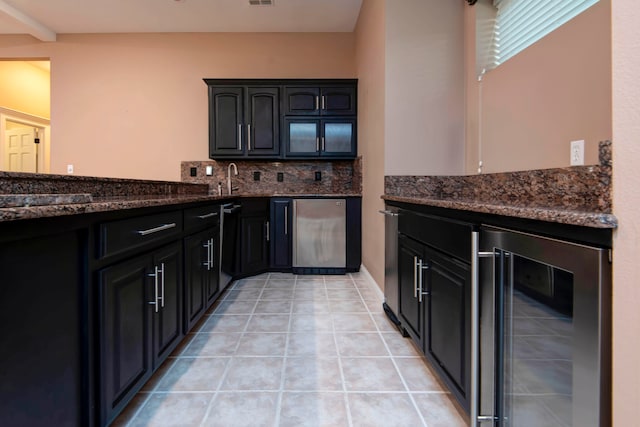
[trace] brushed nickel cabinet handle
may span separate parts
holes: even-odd
[[[168,224],[165,224],[160,226],[145,230],[140,230],[136,232],[141,236],[144,236],[162,231],[176,227],[176,223],[172,223]]]

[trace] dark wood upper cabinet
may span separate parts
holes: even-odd
[[[210,134],[210,158],[222,157],[279,156],[280,138],[279,134],[280,110],[279,87],[263,87],[241,86],[237,87],[215,86],[210,86],[209,130]]]
[[[329,157],[352,160],[357,154],[357,80],[353,79],[204,79],[209,88],[209,131],[210,159],[265,159],[282,158],[296,159],[314,157]],[[301,119],[307,120],[302,122],[295,121]]]
[[[314,87],[302,86],[285,86],[284,90],[285,98],[285,115],[307,115],[338,116],[351,115],[355,116],[357,112],[356,105],[357,102],[355,86],[343,86],[330,87],[318,86]]]
[[[240,156],[244,153],[242,137],[242,128],[244,121],[243,110],[244,112],[243,87],[210,87],[210,108],[209,112],[210,152],[211,156]]]
[[[279,88],[275,87],[247,87],[247,116],[246,120],[247,134],[246,154],[250,156],[279,155],[280,138],[279,133],[280,111]]]

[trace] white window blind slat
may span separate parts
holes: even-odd
[[[575,17],[599,1],[597,0],[494,0],[494,4],[497,8],[493,40],[493,45],[489,51],[489,64],[494,67],[506,61]]]

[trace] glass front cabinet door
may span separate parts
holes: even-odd
[[[315,119],[285,118],[286,157],[317,157],[352,158],[357,154],[356,141],[356,124],[354,119]]]

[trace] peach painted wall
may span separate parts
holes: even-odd
[[[384,208],[384,204],[380,197],[384,193],[385,99],[385,0],[363,0],[362,6],[355,31],[356,41],[356,65],[359,82],[358,93],[358,141],[359,153],[363,158],[363,205],[362,220],[363,236],[362,240],[363,256],[363,263],[379,286],[384,287],[384,218],[377,211]]]
[[[464,9],[467,2],[442,0],[404,0],[386,2],[386,12],[385,143],[385,175],[418,175],[461,174],[464,170],[464,81]]]
[[[50,116],[50,80],[49,73],[24,61],[7,60],[7,61],[0,60],[0,106],[48,119]]]
[[[612,4],[613,64],[613,197],[614,213],[619,221],[619,229],[614,233],[613,271],[613,427],[624,427],[638,425],[638,406],[640,402],[640,372],[637,361],[640,350],[640,267],[640,218],[640,174],[637,169],[640,164],[640,50],[640,10],[636,0],[613,0]]]
[[[180,180],[180,162],[184,160],[204,160],[208,159],[207,92],[203,78],[350,78],[356,77],[355,60],[355,36],[351,33],[175,33],[160,34],[59,35],[56,43],[41,43],[28,36],[0,36],[0,58],[42,57],[51,58],[51,113],[52,135],[51,173],[66,173],[66,164],[74,164],[76,174],[111,177]]]
[[[482,134],[480,150],[485,172],[492,172],[547,168],[568,166],[570,141],[583,139],[586,144],[586,164],[597,164],[597,143],[602,140],[611,139],[611,47],[610,0],[601,0],[595,5],[530,47],[486,74],[483,79],[481,93],[475,70],[475,7],[466,9],[467,112],[466,173],[475,173],[478,165],[479,127]]]

